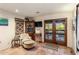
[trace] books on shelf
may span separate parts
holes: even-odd
[[[33,32],[33,28],[27,28],[27,32]]]

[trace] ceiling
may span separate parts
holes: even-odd
[[[72,11],[75,5],[76,4],[68,3],[0,3],[0,9],[3,10],[13,13],[24,16],[35,17],[36,16],[49,14],[59,12]],[[16,13],[16,9],[20,10],[19,11],[19,12]]]

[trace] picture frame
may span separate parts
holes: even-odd
[[[5,18],[0,17],[0,26],[8,26],[8,20],[9,19]]]

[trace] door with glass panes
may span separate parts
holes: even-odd
[[[58,19],[46,20],[44,22],[44,36],[45,42],[53,43],[62,45],[66,46],[67,44],[67,21],[66,23],[67,18],[60,18],[62,19]]]
[[[52,20],[45,20],[44,25],[44,33],[45,35],[44,36],[45,42],[54,43],[55,43],[54,34],[54,30],[53,32],[54,28],[53,27],[54,25]]]
[[[56,34],[55,38],[56,36],[55,40],[56,38],[56,43],[61,45],[65,45],[66,47],[67,43],[67,25],[66,20],[68,19],[65,18],[61,18],[63,19],[59,19],[55,20],[55,36]]]

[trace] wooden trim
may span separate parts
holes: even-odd
[[[67,48],[71,49],[71,53],[74,55],[76,55],[75,50],[74,52],[73,48],[67,47]]]
[[[65,44],[67,47],[67,36],[68,38],[67,33],[67,18],[65,18],[66,24],[65,23],[66,28],[65,33],[66,44]]]
[[[24,22],[24,19],[19,18],[15,18],[15,21],[19,21]]]
[[[76,54],[72,48],[71,54],[72,53],[73,55],[77,55]]]

